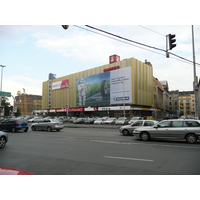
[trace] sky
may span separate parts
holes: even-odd
[[[133,57],[143,62],[146,60],[152,64],[154,77],[161,81],[168,80],[169,90],[192,91],[193,87],[194,71],[193,64],[171,55],[170,58],[166,58],[165,52],[149,48],[119,39],[115,37],[109,38],[102,35],[108,35],[94,30],[83,25],[70,25],[68,29],[64,30],[61,25],[0,25],[0,65],[5,65],[3,72],[1,67],[2,83],[2,91],[11,92],[12,96],[16,96],[19,89],[22,93],[24,87],[26,94],[42,95],[42,82],[47,81],[49,73],[54,73],[60,77],[104,65],[109,63],[109,56],[115,54],[119,55],[121,60]],[[176,47],[169,51],[170,52],[187,59],[193,62],[192,33],[192,25],[90,25],[100,29],[140,43],[165,50],[166,48],[166,35],[171,34],[176,34]],[[195,59],[196,63],[200,63],[200,25],[194,25]],[[200,78],[200,65],[196,65],[196,75]],[[12,97],[8,100],[12,103]]]

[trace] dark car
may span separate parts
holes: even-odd
[[[95,118],[88,118],[84,120],[84,124],[94,124]]]
[[[29,131],[28,130],[28,125],[27,121],[22,118],[18,118],[14,119],[10,118],[12,119],[5,119],[0,122],[0,131],[8,131],[15,132],[19,130],[23,130],[25,132]]]

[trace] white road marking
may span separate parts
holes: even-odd
[[[91,140],[89,141],[103,143],[118,144],[133,145],[143,145],[158,146],[170,147],[179,148],[183,148],[196,149],[200,149],[200,147],[196,146],[193,146],[193,144],[187,144],[192,146],[188,146],[174,145],[161,144],[155,143],[157,144],[153,143],[147,143],[143,142],[133,143],[125,142],[111,141],[95,140]]]
[[[153,160],[143,159],[133,158],[119,157],[108,156],[104,156],[105,158],[118,159],[131,160],[140,161],[153,162]]]

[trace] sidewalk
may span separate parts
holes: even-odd
[[[65,125],[63,126],[70,128],[105,128],[116,129],[120,129],[118,128],[124,125],[107,125],[99,124],[101,125],[91,124],[75,124],[67,122],[63,124]]]

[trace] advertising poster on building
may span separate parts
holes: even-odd
[[[119,104],[128,103],[132,103],[132,84],[131,67],[128,67],[117,70],[115,70],[111,71],[110,76],[110,104]]]
[[[69,81],[67,78],[66,80],[64,80],[52,83],[52,90],[54,90],[66,88],[68,87]]]
[[[90,76],[84,77],[77,79],[76,84],[77,91],[76,94],[76,102],[77,106],[85,106],[102,105],[106,105],[110,103],[110,72],[105,72],[103,73],[102,73]]]
[[[76,92],[76,105],[79,106],[98,106],[113,104],[132,103],[132,90],[131,67],[126,67],[128,68],[116,69],[118,70],[109,71],[102,73],[85,77],[79,78],[77,79],[76,84],[77,91]]]

